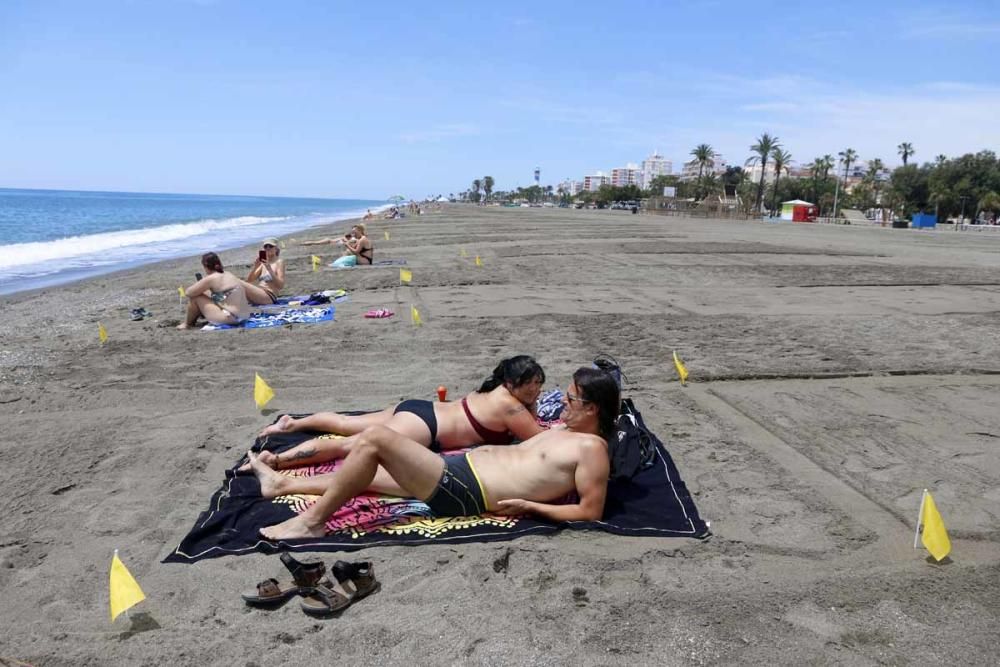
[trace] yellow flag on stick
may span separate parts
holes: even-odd
[[[113,621],[122,613],[145,599],[145,595],[136,581],[119,557],[116,548],[110,570],[110,608],[111,620]]]
[[[390,233],[387,231],[384,232],[384,237],[386,241],[390,240]]]
[[[475,258],[475,262],[476,266],[481,267],[483,266],[483,263],[479,255],[478,257],[478,254]]]
[[[401,283],[410,283],[412,280],[412,273],[410,270],[401,268],[399,274],[399,279]]]
[[[423,323],[419,312],[416,307],[411,305],[411,318],[412,322],[415,326],[419,326]]]
[[[99,322],[98,325],[98,332],[100,344],[103,345],[108,341],[108,334],[103,324]]]
[[[318,267],[321,261],[321,257],[312,254],[311,259],[313,273],[318,271]]]
[[[254,399],[258,409],[262,410],[266,405],[275,395],[273,390],[263,378],[257,373],[255,373],[254,394]]]
[[[685,386],[689,373],[688,371],[679,357],[676,351],[673,351],[673,359],[681,384]]]
[[[462,248],[460,248],[460,256],[464,258],[468,256],[467,253],[467,252],[464,247]]]
[[[930,493],[925,488],[923,492],[914,544],[914,548],[917,548],[917,536],[931,555],[939,562],[951,552],[951,544],[942,518]]]
[[[182,298],[186,297],[186,293],[184,288],[181,285],[178,289],[179,297]]]

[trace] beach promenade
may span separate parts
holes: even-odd
[[[730,222],[597,211],[458,207],[422,216],[371,224],[377,259],[405,258],[414,281],[401,287],[398,266],[311,271],[310,253],[285,236],[290,294],[344,288],[350,297],[330,324],[250,331],[178,332],[178,286],[191,284],[198,259],[174,261],[35,293],[0,298],[0,481],[6,506],[0,517],[0,665],[211,665],[450,664],[625,665],[785,664],[994,664],[1000,648],[1000,240],[992,235],[819,225]],[[373,560],[383,590],[330,621],[304,617],[295,601],[274,613],[247,609],[239,597],[258,581],[284,572],[274,556],[227,557],[186,565],[159,563],[184,536],[230,467],[278,412],[377,409],[408,397],[432,399],[442,383],[454,398],[474,389],[501,357],[532,353],[548,372],[547,388],[564,387],[572,371],[602,352],[616,356],[629,378],[625,390],[671,453],[713,535],[708,540],[631,538],[575,531],[502,543],[380,548],[320,559]],[[911,546],[922,489],[931,490],[953,540],[952,562],[935,566]],[[113,625],[108,620],[108,565],[117,547],[148,599]],[[267,378],[277,395],[263,417],[250,398],[254,371]],[[676,348],[692,374],[688,387],[679,386],[670,358]],[[240,274],[253,250],[220,253]],[[391,308],[398,315],[385,321],[362,318],[372,308]],[[130,323],[127,311],[142,305],[155,318]],[[109,344],[98,346],[98,320],[108,329]],[[417,306],[424,324],[414,328],[407,314]]]

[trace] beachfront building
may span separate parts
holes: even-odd
[[[582,181],[576,181],[571,179],[567,179],[557,185],[556,191],[574,196],[584,189]]]
[[[714,174],[719,175],[724,174],[728,166],[723,157],[718,153],[713,153],[713,157],[709,160],[702,171],[702,175]],[[698,161],[694,159],[684,163],[680,177],[681,181],[688,181],[697,180],[701,168]]]
[[[648,187],[657,176],[672,175],[672,162],[666,159],[655,151],[641,163],[639,185],[644,189]]]
[[[759,183],[761,178],[762,169],[758,162],[750,162],[743,167],[747,180],[752,183]],[[764,182],[768,184],[775,182],[775,170],[773,162],[769,159],[764,170]],[[782,176],[788,176],[787,171]]]
[[[583,185],[583,190],[592,192],[598,190],[601,185],[610,185],[611,178],[599,171],[594,175],[590,175],[584,176]]]
[[[624,167],[611,169],[611,185],[617,187],[621,187],[629,185],[639,185],[641,176],[641,173],[637,165],[630,163]]]

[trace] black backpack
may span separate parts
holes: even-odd
[[[645,425],[640,414],[636,409],[631,399],[622,399],[620,412],[616,422],[616,437],[609,438],[610,452],[610,480],[615,481],[623,481],[631,479],[640,471],[652,466],[656,458],[655,440]]]

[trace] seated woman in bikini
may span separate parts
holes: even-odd
[[[284,260],[280,258],[280,250],[277,238],[268,238],[263,241],[253,266],[247,277],[245,286],[248,298],[251,304],[258,305],[270,305],[276,302],[281,290],[285,287],[285,265]]]
[[[457,402],[435,402],[411,399],[376,413],[352,416],[329,413],[319,413],[297,420],[285,414],[273,425],[263,430],[261,435],[310,430],[353,436],[373,425],[384,425],[436,451],[461,448],[476,444],[510,444],[514,439],[525,440],[545,430],[538,423],[534,414],[535,404],[545,379],[544,371],[531,356],[520,355],[502,361],[476,391]],[[307,441],[281,454],[262,452],[260,460],[272,468],[280,469],[323,462],[346,456],[353,442],[352,436],[340,439],[318,438]]]
[[[199,317],[203,317],[213,324],[237,324],[247,319],[251,313],[244,282],[231,273],[225,271],[217,254],[209,251],[202,256],[201,261],[206,273],[205,277],[201,278],[184,291],[189,300],[185,321],[176,328],[185,329],[194,327]]]
[[[343,246],[343,255],[330,265],[337,268],[351,267],[361,265],[371,265],[373,261],[374,249],[372,242],[367,236],[367,229],[365,223],[357,223],[348,234],[339,238],[329,238],[303,242],[301,245],[313,245],[332,244]]]

